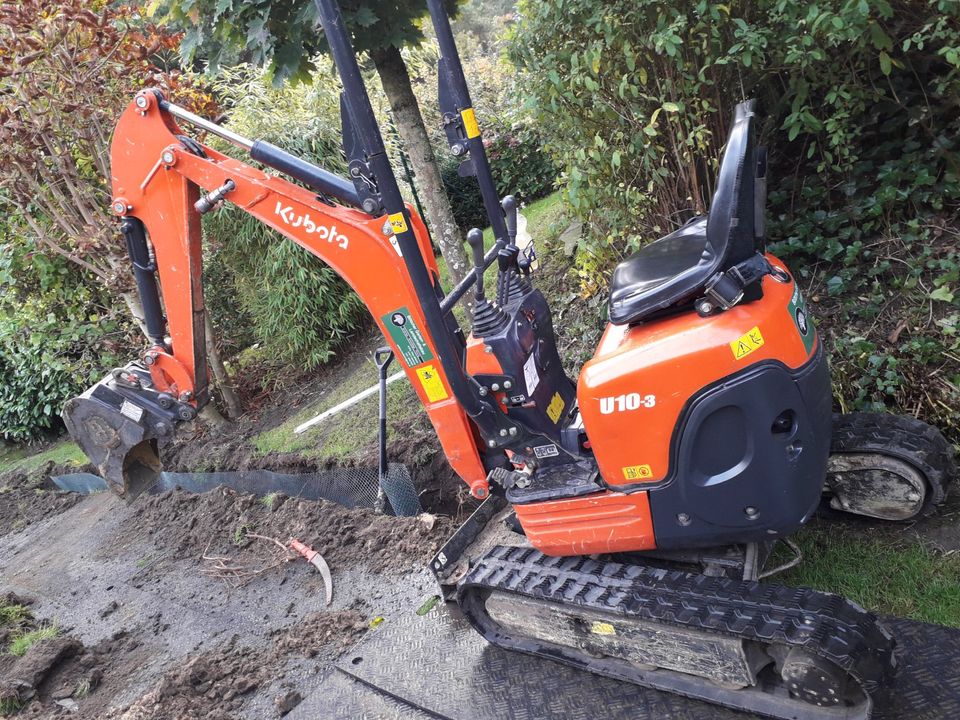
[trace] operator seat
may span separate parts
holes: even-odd
[[[685,305],[703,295],[707,284],[713,276],[749,258],[763,249],[763,193],[757,194],[758,185],[765,192],[765,182],[755,182],[758,168],[757,152],[754,146],[754,101],[750,100],[736,105],[733,125],[728,137],[711,206],[706,217],[696,217],[674,232],[646,246],[617,266],[610,281],[609,320],[616,325],[634,324],[674,306]],[[746,299],[758,299],[757,289]]]

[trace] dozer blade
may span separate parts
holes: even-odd
[[[157,483],[162,467],[158,450],[158,441],[172,436],[177,423],[193,419],[197,411],[191,406],[177,401],[170,394],[158,392],[153,388],[149,373],[140,363],[131,363],[124,368],[116,369],[81,395],[68,401],[62,415],[69,433],[114,492],[130,501]]]

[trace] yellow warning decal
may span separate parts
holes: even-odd
[[[448,399],[448,394],[441,378],[433,364],[420,367],[415,369],[429,402],[436,402]]]
[[[555,424],[559,421],[564,409],[565,404],[559,392],[556,392],[553,396],[546,410],[547,415]]]
[[[642,465],[628,466],[622,468],[623,476],[628,480],[645,480],[653,477],[652,468],[647,464]]]
[[[759,328],[756,326],[736,340],[730,343],[730,346],[736,360],[738,360],[753,352],[764,345],[764,340]]]
[[[600,635],[616,635],[616,629],[612,624],[600,621],[593,621],[591,628],[592,633]]]
[[[467,108],[461,112],[462,119],[467,138],[470,139],[478,137],[480,134],[480,130],[476,118],[474,108]]]
[[[408,231],[408,227],[402,212],[398,213],[395,213],[388,216],[391,226],[395,234],[397,234]]]

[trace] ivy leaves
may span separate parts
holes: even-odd
[[[591,228],[595,243],[627,249],[671,228],[691,211],[702,212],[711,200],[713,173],[733,104],[744,97],[759,96],[776,164],[772,176],[797,187],[801,196],[787,197],[794,216],[808,224],[823,209],[833,229],[817,228],[843,244],[837,230],[850,232],[849,243],[913,211],[912,202],[928,203],[936,211],[938,199],[929,182],[946,183],[940,198],[960,192],[960,181],[948,158],[958,150],[958,120],[950,109],[960,87],[960,7],[954,2],[911,3],[906,0],[834,0],[813,4],[792,1],[667,3],[650,0],[575,0],[529,1],[520,3],[521,19],[513,34],[510,56],[525,72],[528,100],[563,171],[569,202]]]

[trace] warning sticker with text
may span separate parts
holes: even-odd
[[[540,379],[536,366],[535,353],[531,353],[523,367],[524,373],[524,377],[528,396],[532,396],[538,386]]]
[[[408,227],[402,212],[398,213],[389,214],[388,218],[394,233],[399,234],[407,231]]]
[[[756,326],[736,340],[730,343],[730,346],[736,360],[738,360],[746,356],[755,351],[764,345],[764,340],[758,326]]]
[[[558,391],[553,396],[550,403],[546,409],[546,414],[554,424],[558,423],[563,413],[566,404]]]
[[[382,316],[383,323],[407,366],[411,367],[432,360],[433,355],[423,336],[409,312],[408,307],[403,307]]]
[[[434,365],[428,365],[415,369],[422,386],[428,398],[429,402],[438,402],[448,398],[448,394],[441,378]]]
[[[548,457],[555,457],[560,455],[556,445],[550,444],[551,445],[537,446],[533,448],[536,457],[540,459]]]

